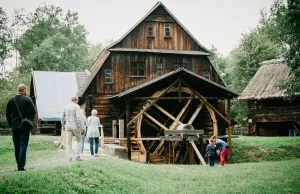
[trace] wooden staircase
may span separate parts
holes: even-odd
[[[163,156],[159,155],[150,155],[150,162],[154,164],[164,164],[165,162],[165,158]]]

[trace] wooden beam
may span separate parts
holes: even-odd
[[[124,121],[125,120],[121,119],[119,121],[119,138],[124,138]],[[120,140],[119,143],[120,146],[124,146],[124,140]]]
[[[192,147],[192,145],[193,144],[189,143],[189,164],[194,164],[195,163],[194,156],[194,151]]]
[[[153,155],[156,155],[160,150],[162,146],[162,144],[163,146],[165,141],[161,141],[157,147],[156,148],[154,152],[153,151]]]
[[[165,130],[170,130],[162,124],[150,115],[148,113],[144,112],[144,115],[147,117],[159,126]]]
[[[178,94],[179,102],[183,101],[182,100],[182,96],[181,85],[181,79],[179,79],[178,86]]]
[[[229,156],[228,158],[230,164],[232,161],[232,151],[231,136],[231,122],[228,125],[228,138],[229,152]],[[227,112],[228,120],[231,121],[231,115],[230,99],[228,99],[227,102]]]
[[[192,100],[188,100],[183,108],[178,115],[175,120],[169,128],[169,130],[173,130],[175,126],[178,122],[181,117],[187,108],[191,101]]]
[[[217,121],[214,111],[208,106],[206,106],[211,116],[213,123],[213,134],[217,136],[218,136],[218,128]]]
[[[179,79],[178,79],[173,83],[163,92],[154,100],[146,107],[137,115],[126,125],[128,125],[132,124],[133,120],[134,121],[141,115],[145,112],[151,107],[163,96],[173,87],[178,83]]]
[[[229,124],[231,122],[229,121],[217,110],[208,102],[207,101],[206,99],[191,87],[189,86],[191,85],[187,84],[183,79],[182,82],[182,83],[188,87],[195,95],[199,97],[202,102],[207,105],[216,113],[227,123]]]
[[[161,97],[160,100],[180,100],[178,99],[185,100],[189,99],[196,100],[200,98],[196,97],[185,97],[181,96],[181,98],[177,97]],[[157,98],[155,97],[133,97],[129,99],[132,100],[143,100],[141,101],[150,100],[154,100]],[[204,97],[207,99],[212,100],[221,99],[223,100],[228,98],[222,97]]]
[[[201,103],[197,108],[188,122],[188,124],[192,124],[195,119],[200,111],[201,111],[203,104]]]
[[[159,105],[155,104],[154,105],[154,106],[166,115],[170,118],[175,121],[177,119],[161,107]],[[183,123],[179,121],[180,125],[181,124]]]
[[[103,125],[100,125],[101,136],[100,139],[100,146],[103,150],[104,148],[104,136]]]
[[[250,115],[250,110],[251,106],[250,101],[247,101],[247,124],[248,136],[252,135],[251,134],[251,124],[249,123]]]
[[[117,122],[118,121],[114,120],[112,122],[112,134],[113,138],[116,138],[117,136]]]
[[[202,165],[206,165],[206,163],[204,159],[198,149],[194,142],[195,141],[190,141],[190,143],[194,149],[193,148],[193,152],[195,149],[196,154],[198,157]]]
[[[127,126],[127,144],[128,160],[131,160],[131,139],[130,141],[131,136],[130,132],[131,132],[130,126],[129,124],[125,125]],[[128,123],[130,119],[130,101],[128,98],[126,101],[126,122]]]
[[[174,154],[175,156],[174,151],[175,153],[174,148],[174,142],[170,142],[170,164],[174,164]]]
[[[137,132],[137,138],[141,138],[141,125],[143,117],[143,115],[142,115],[138,118],[137,122],[137,126],[136,124],[137,130],[136,128]],[[143,154],[147,151],[146,150],[142,141],[140,139],[139,141],[138,139],[137,144],[142,154]]]

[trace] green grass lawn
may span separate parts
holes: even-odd
[[[233,163],[257,162],[264,161],[278,161],[294,159],[300,159],[300,137],[251,137],[241,136],[238,138],[233,138],[232,141],[233,154],[232,159]]]
[[[30,146],[28,152],[28,161],[26,166],[31,170],[27,172],[17,172],[14,170],[15,166],[11,141],[9,137],[0,137],[0,152],[1,158],[0,163],[1,168],[0,177],[0,193],[273,193],[300,193],[300,159],[293,159],[281,161],[252,163],[235,164],[227,165],[223,168],[194,165],[150,165],[132,162],[108,155],[81,162],[75,162],[70,164],[66,164],[65,151],[56,150],[51,143],[59,138],[31,136]],[[235,139],[234,142],[243,141],[248,141],[247,138],[243,139]],[[5,161],[1,161],[3,157]],[[244,142],[243,145],[248,145]]]

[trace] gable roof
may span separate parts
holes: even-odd
[[[37,114],[39,119],[45,121],[60,121],[62,112],[65,105],[69,103],[72,96],[75,96],[82,84],[86,78],[86,74],[83,72],[55,72],[37,71],[33,71],[32,74],[32,79],[31,86],[33,93],[30,94],[31,97],[35,97],[36,104],[37,108]]]
[[[190,33],[176,17],[167,9],[163,3],[159,1],[160,2],[157,2],[151,10],[142,18],[128,31],[117,41],[113,43],[109,46],[106,48],[109,49],[111,48],[120,42],[130,33],[143,21],[156,9],[160,6],[162,6],[167,12],[179,25],[198,45],[207,52],[210,53],[212,53],[209,50],[199,43],[195,37]]]
[[[85,82],[80,89],[77,94],[77,96],[81,97],[85,92],[93,80],[104,63],[109,55],[110,55],[110,52],[106,49],[102,51],[94,63],[89,69],[91,73],[87,78]]]
[[[157,90],[158,84],[161,88],[170,86],[178,77],[182,77],[184,81],[188,81],[190,86],[201,93],[201,95],[208,97],[219,97],[228,98],[237,97],[238,94],[230,90],[225,87],[218,84],[195,73],[183,68],[178,69],[173,71],[156,78],[132,88],[111,97],[112,98],[121,98],[130,95],[134,95],[137,93],[145,95],[150,95]],[[154,85],[157,87],[150,87]]]
[[[284,94],[285,90],[280,89],[276,86],[283,80],[287,80],[289,78],[289,74],[290,68],[285,64],[284,64],[282,59],[272,59],[274,60],[265,61],[261,63],[261,67],[258,70],[254,76],[250,81],[238,99],[241,100],[260,100],[267,99],[282,98],[286,95]]]

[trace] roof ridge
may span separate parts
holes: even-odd
[[[118,40],[113,43],[106,48],[107,49],[109,49],[117,44],[122,40],[133,30],[144,20],[157,8],[159,7],[157,6],[162,6],[179,25],[197,44],[204,50],[209,53],[211,53],[212,52],[201,44],[199,42],[183,25],[171,12],[161,1],[159,1],[147,12],[148,13],[144,16],[131,28]]]

